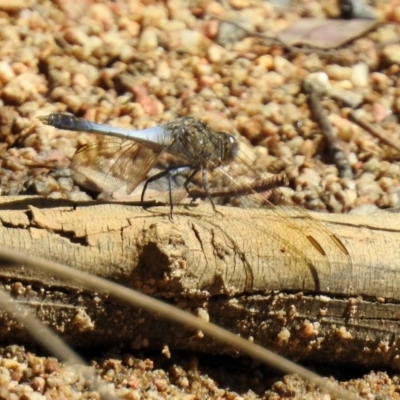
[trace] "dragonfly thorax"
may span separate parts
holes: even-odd
[[[191,165],[195,168],[201,166],[206,168],[214,167],[231,162],[236,155],[238,150],[238,145],[237,141],[232,135],[212,130],[207,124],[202,121],[192,118],[183,118],[165,125],[164,127],[174,139],[172,144],[169,146],[168,151],[177,156],[187,165]]]

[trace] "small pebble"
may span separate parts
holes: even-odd
[[[302,84],[303,91],[306,93],[314,92],[321,96],[325,95],[331,88],[328,75],[324,72],[318,72],[314,73],[310,73],[303,79]]]
[[[207,50],[207,58],[213,63],[223,63],[233,57],[222,47],[216,44],[212,44]]]
[[[205,37],[202,33],[191,30],[184,30],[177,33],[177,49],[188,53],[191,55],[203,55],[206,50],[213,44],[207,37]]]
[[[369,80],[369,70],[368,66],[364,63],[358,63],[352,67],[351,72],[351,80],[354,86],[357,87],[364,87],[368,86]]]
[[[88,201],[92,200],[92,197],[91,197],[87,194],[84,192],[80,192],[75,191],[67,193],[67,196],[69,200],[78,202],[81,201]]]
[[[329,78],[329,79],[338,80],[345,80],[350,79],[353,69],[349,67],[345,67],[335,64],[330,64],[326,66],[325,71]]]
[[[335,87],[333,87],[328,92],[329,96],[336,100],[340,101],[345,105],[352,108],[356,108],[360,105],[362,104],[364,98],[363,95],[354,91],[350,91],[348,90]]]
[[[59,178],[58,180],[59,186],[61,191],[63,191],[67,192],[72,190],[73,185],[73,181],[71,178],[67,177],[63,178]]]
[[[3,84],[5,84],[12,80],[16,75],[9,62],[1,61],[0,64],[0,82]]]
[[[287,79],[291,78],[296,75],[298,71],[297,70],[296,66],[283,57],[279,56],[275,56],[274,59],[274,70],[283,77]]]
[[[389,63],[393,64],[400,65],[400,45],[398,44],[392,44],[385,46],[382,50],[382,54],[386,62]]]
[[[151,27],[147,27],[142,33],[139,40],[138,49],[141,51],[147,51],[155,49],[158,45],[158,37],[159,33],[158,29]]]
[[[37,177],[37,178],[33,180],[32,187],[36,194],[43,196],[47,196],[48,195],[53,191],[57,191],[59,187],[58,183],[55,179],[50,176],[46,177]]]
[[[391,21],[399,23],[400,21],[400,5],[396,5],[395,3],[395,5],[390,8],[392,8],[391,12],[389,16],[389,17]]]
[[[241,25],[237,26],[234,24],[227,22],[222,21],[219,26],[219,28],[216,40],[220,45],[225,46],[232,43],[236,43],[248,36],[247,30],[251,31],[252,27],[248,24],[239,20],[238,23]],[[243,27],[244,29],[239,28]]]

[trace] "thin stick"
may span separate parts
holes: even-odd
[[[358,117],[354,111],[350,111],[349,118],[355,123],[367,131],[382,142],[400,152],[400,143],[397,141],[389,137],[387,132],[377,126],[375,126],[364,120]]]
[[[326,116],[320,100],[318,96],[315,92],[308,93],[308,102],[312,117],[317,123],[320,128],[321,132],[327,141],[330,153],[331,153],[340,175],[343,178],[353,179],[353,175],[350,164],[345,153],[342,149],[340,142],[330,122]]]

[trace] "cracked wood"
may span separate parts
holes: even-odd
[[[116,204],[78,205],[65,201],[27,197],[5,198],[0,199],[0,245],[60,262],[113,280],[164,299],[201,315],[207,314],[211,320],[259,343],[274,348],[284,355],[304,360],[347,363],[349,358],[366,366],[379,365],[399,366],[398,341],[400,310],[399,297],[400,272],[396,265],[399,258],[400,220],[397,214],[383,213],[366,217],[310,213],[330,232],[337,236],[350,254],[351,261],[331,245],[318,230],[294,210],[286,209],[287,215],[310,234],[327,253],[327,259],[296,230],[282,232],[282,224],[270,210],[244,210],[220,207],[221,215],[215,214],[209,206],[187,209],[175,207],[173,221],[169,219],[169,208],[155,208],[145,211],[137,207]],[[36,310],[37,315],[77,346],[101,345],[123,342],[134,347],[161,346],[166,343],[172,347],[223,353],[231,351],[196,333],[175,327],[158,316],[152,316],[116,303],[103,294],[86,293],[53,277],[41,276],[22,266],[2,266],[0,270],[0,284],[15,297],[19,304],[24,304]],[[26,342],[26,333],[3,312],[0,334],[3,339],[14,337]]]

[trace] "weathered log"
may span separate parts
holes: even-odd
[[[0,198],[0,243],[3,247],[16,249],[59,262],[103,277],[152,295],[195,313],[293,359],[341,364],[352,362],[369,367],[383,365],[399,366],[400,300],[400,272],[398,267],[400,235],[400,218],[397,214],[381,213],[370,216],[334,215],[311,213],[311,220],[306,213],[290,208],[256,210],[219,207],[217,214],[208,205],[194,208],[175,207],[172,221],[169,208],[156,207],[147,210],[129,205],[105,204],[80,205],[65,201],[26,197]],[[103,293],[89,293],[57,278],[39,274],[23,266],[4,265],[0,270],[0,285],[12,294],[17,302],[35,310],[37,315],[75,346],[97,346],[123,343],[134,348],[167,346],[174,348],[217,353],[232,353],[232,349],[224,347],[199,333],[179,328],[161,316],[155,316],[116,302]],[[3,312],[0,318],[0,337],[4,340],[28,340],[21,326]]]

